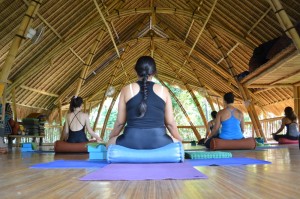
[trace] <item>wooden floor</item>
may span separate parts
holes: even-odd
[[[88,159],[88,154],[56,155],[53,153],[30,153],[24,156],[18,148],[14,148],[12,152],[8,154],[0,155],[0,198],[3,199],[23,198],[21,199],[48,198],[58,199],[67,198],[88,198],[111,199],[115,198],[126,199],[199,199],[204,198],[213,199],[228,198],[233,199],[248,198],[258,198],[285,199],[289,198],[296,199],[300,199],[300,153],[298,145],[290,145],[283,148],[251,151],[232,151],[234,157],[250,157],[269,161],[273,163],[268,165],[232,166],[215,166],[195,167],[200,171],[208,176],[208,179],[194,180],[172,180],[150,181],[78,181],[79,178],[95,170],[93,169],[29,169],[30,166],[37,163],[47,162],[60,159]],[[187,144],[186,149],[191,147]]]

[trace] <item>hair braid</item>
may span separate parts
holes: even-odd
[[[143,87],[142,85],[143,93],[143,98],[139,106],[139,111],[140,113],[139,118],[145,117],[144,116],[147,110],[147,103],[146,103],[148,96],[147,84],[148,74],[144,73],[142,81],[143,81]]]

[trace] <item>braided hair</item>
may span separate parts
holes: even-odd
[[[147,100],[148,96],[147,83],[148,77],[155,74],[156,72],[156,66],[155,62],[153,58],[149,56],[141,56],[137,61],[135,68],[136,71],[138,76],[142,78],[142,83],[143,81],[142,88],[143,98],[138,108],[139,114],[139,118],[145,117],[144,116],[147,110]]]
[[[298,118],[297,117],[292,108],[293,107],[286,107],[284,110],[285,116],[292,121],[294,121]]]
[[[74,112],[75,108],[77,108],[81,106],[83,102],[83,99],[80,97],[73,96],[70,103],[70,107],[69,108],[70,112]]]

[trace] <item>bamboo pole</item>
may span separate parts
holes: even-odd
[[[262,130],[261,124],[260,123],[254,106],[250,95],[247,88],[241,85],[239,81],[238,81],[236,77],[236,73],[233,66],[231,61],[229,57],[225,55],[227,54],[226,53],[218,39],[218,38],[214,32],[209,28],[208,29],[208,30],[212,37],[214,42],[216,43],[218,50],[219,48],[225,60],[228,67],[228,69],[231,74],[231,75],[235,77],[235,80],[242,97],[245,102],[249,102],[249,106],[245,106],[248,112],[255,130],[257,136],[260,137],[262,136],[263,137],[265,141],[267,141],[265,136]]]
[[[36,1],[31,1],[31,3],[27,10],[25,15],[15,36],[13,40],[7,56],[4,63],[2,67],[2,70],[0,74],[0,94],[2,97],[4,89],[4,87],[7,85],[3,82],[6,82],[8,78],[11,68],[15,60],[19,47],[20,47],[23,40],[26,39],[25,35],[28,29],[34,18],[36,13],[40,6],[42,0],[34,0]]]
[[[102,129],[101,134],[101,138],[103,139],[105,134],[106,126],[107,128],[107,123],[109,119],[109,117],[111,113],[113,107],[120,92],[124,85],[125,85],[126,81],[126,79],[124,82],[114,94],[114,96],[111,103],[106,115],[105,118]]]
[[[52,93],[48,92],[33,88],[23,85],[21,85],[20,88],[35,92],[40,94],[54,97],[59,97],[59,95]]]
[[[201,136],[195,127],[187,113],[180,102],[176,96],[172,91],[163,81],[156,77],[162,85],[166,87],[169,91],[172,96],[177,103],[181,109],[186,118],[190,125],[195,135],[198,140],[198,142],[201,138]]]
[[[13,88],[12,91],[12,99],[13,111],[14,121],[17,122],[17,117],[18,119],[17,114],[17,110],[16,99],[15,88]]]
[[[300,115],[300,86],[294,86],[293,90],[294,100],[294,110],[297,116],[297,117],[299,121]]]
[[[60,135],[61,133],[60,138],[61,142],[64,138],[63,131],[64,133],[63,127],[64,129],[62,121],[62,106],[61,101],[59,101],[58,112],[59,119],[60,129]],[[67,125],[69,124],[64,124]]]
[[[273,85],[261,84],[252,84],[246,87],[249,88],[293,88],[293,85],[291,84],[277,84]]]
[[[100,14],[101,18],[107,29],[110,36],[111,40],[112,41],[117,54],[118,54],[118,57],[120,57],[120,54],[116,44],[114,40],[114,38],[112,34],[112,32],[102,12],[100,7],[99,6],[97,2],[97,0],[93,0],[94,3],[97,9],[99,14]]]
[[[218,0],[215,0],[207,17],[199,33],[198,34],[198,35],[195,42],[194,43],[188,55],[188,58],[192,53],[201,36],[203,31],[204,31],[205,28],[213,12]]]
[[[268,0],[269,4],[272,6],[273,10],[278,18],[279,22],[281,25],[284,31],[288,33],[293,41],[294,44],[299,52],[300,52],[300,38],[297,32],[297,31],[288,16],[280,1],[278,0]]]
[[[93,44],[87,57],[83,67],[79,78],[77,82],[77,86],[75,94],[75,96],[78,96],[82,85],[88,74],[88,70],[89,66],[91,66],[92,61],[97,49],[99,44],[102,40],[104,36],[104,30],[101,30],[97,37],[95,42]]]

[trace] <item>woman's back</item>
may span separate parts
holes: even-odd
[[[242,131],[240,126],[241,122],[239,116],[239,111],[236,109],[230,109],[228,108],[222,111],[221,122],[222,126],[220,136],[221,139],[242,139],[243,137]]]
[[[132,96],[126,103],[126,109],[127,127],[142,128],[163,128],[164,126],[165,105],[165,101],[159,96],[155,93],[154,89],[153,89],[155,84],[152,82],[148,81],[147,84],[147,110],[144,116],[143,117],[139,117],[138,109],[140,101],[143,99],[142,86],[142,82],[138,82],[140,89],[137,94],[134,95],[133,88],[132,91]],[[162,92],[163,87],[161,87]]]
[[[68,114],[67,117],[69,128],[72,131],[79,131],[83,129],[84,129],[85,125],[85,113],[81,112],[76,112],[78,113],[72,112]]]

